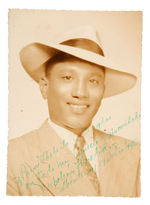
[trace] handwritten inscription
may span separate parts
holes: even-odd
[[[62,146],[58,148],[54,146],[52,151],[47,150],[41,153],[41,155],[36,156],[36,158],[37,162],[32,166],[34,167],[30,167],[24,164],[20,165],[20,176],[14,178],[16,179],[19,186],[25,186],[26,189],[33,186],[39,187],[43,193],[45,190],[45,186],[40,183],[34,182],[33,179],[30,183],[25,183],[25,177],[30,176],[28,175],[36,174],[37,178],[38,178],[40,182],[41,180],[47,178],[45,177],[49,177],[48,187],[51,188],[56,188],[60,185],[60,192],[64,191],[67,187],[74,183],[75,183],[80,179],[85,176],[85,174],[82,169],[84,165],[80,163],[75,159],[74,158],[74,162],[71,162],[72,164],[66,160],[57,160],[56,162],[57,166],[56,165],[54,169],[53,165],[52,160],[55,160],[55,156],[59,153],[60,154],[62,150],[68,146],[67,142],[63,141],[61,145]],[[103,143],[99,144],[98,140],[93,143],[86,145],[85,150],[86,151],[90,149],[94,150],[94,155],[89,157],[89,161],[90,163],[93,159],[94,161],[97,156],[99,156],[99,162],[100,166],[105,166],[112,160],[116,157],[129,150],[134,148],[138,143],[134,141],[129,141],[125,139],[124,140],[123,146],[119,147],[119,146],[116,141],[115,144],[113,140],[111,144],[111,140],[112,134],[115,134],[128,125],[134,122],[138,119],[139,119],[141,115],[136,112],[135,116],[133,117],[129,116],[128,121],[120,125],[116,128],[112,130],[107,134],[111,134],[107,137],[107,140],[104,136]],[[46,170],[45,168],[43,172],[42,165],[45,164]],[[56,167],[57,167],[57,175],[54,174],[55,172]],[[99,126],[106,121],[102,120]],[[107,120],[107,121],[111,119],[111,117],[110,116]],[[74,164],[74,166],[71,165]],[[96,163],[95,166],[96,168]],[[89,172],[91,171],[90,169]]]
[[[119,131],[123,129],[129,125],[133,123],[141,117],[141,114],[137,114],[139,113],[137,111],[134,116],[130,116],[129,114],[128,119],[127,121],[126,119],[126,121],[115,128],[111,128],[111,130],[106,133],[113,135],[114,135],[118,133]]]

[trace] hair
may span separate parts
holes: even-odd
[[[78,61],[86,62],[90,63],[91,62],[89,62],[87,61],[71,55],[63,52],[59,52],[50,59],[46,62],[45,69],[45,74],[47,78],[50,74],[51,68],[56,64],[60,62],[64,62],[69,61],[71,62],[79,60]],[[99,66],[103,69],[104,73],[105,75],[105,67],[103,66]],[[91,64],[95,64],[93,63],[91,63]]]

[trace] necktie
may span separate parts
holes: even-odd
[[[80,136],[78,136],[75,144],[75,149],[77,150],[77,154],[76,158],[78,163],[83,169],[84,173],[89,179],[91,183],[94,187],[97,193],[97,195],[100,195],[100,190],[99,185],[100,187],[99,182],[97,176],[91,165],[88,160],[84,151],[85,140],[84,137]]]

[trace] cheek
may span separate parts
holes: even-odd
[[[70,92],[70,88],[64,85],[62,86],[60,83],[60,82],[55,81],[55,83],[53,82],[50,83],[47,91],[49,93],[47,93],[49,100],[54,102],[55,103],[56,101],[56,104],[59,103],[65,99],[66,97]]]
[[[90,94],[90,98],[91,100],[95,105],[100,104],[101,101],[103,97],[104,91],[104,89],[100,87],[101,88],[93,89],[91,90]]]

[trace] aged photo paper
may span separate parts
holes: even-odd
[[[9,126],[7,168],[7,195],[12,196],[94,196],[117,197],[140,197],[141,193],[140,182],[140,129],[141,111],[140,107],[141,89],[142,28],[142,11],[85,11],[10,9],[8,14],[9,54]]]

